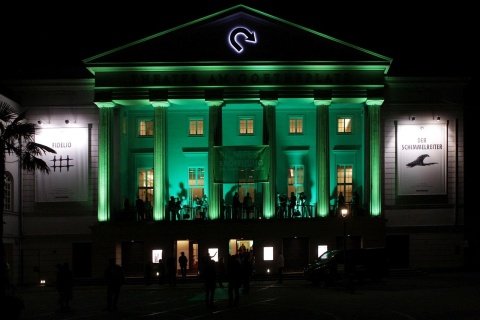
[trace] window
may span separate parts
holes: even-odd
[[[303,134],[303,117],[301,116],[294,116],[289,118],[289,133],[292,134]]]
[[[340,192],[342,192],[347,203],[352,198],[353,186],[353,167],[349,166],[337,165],[337,197]]]
[[[338,118],[337,132],[340,133],[352,133],[352,118],[350,117],[340,117],[342,118]]]
[[[197,197],[200,199],[204,196],[205,176],[205,172],[204,168],[189,168],[188,175],[189,175],[188,179],[189,193],[189,203],[190,207],[194,207],[194,201]]]
[[[204,134],[204,120],[202,119],[193,119],[189,120],[189,135],[194,136],[203,136]]]
[[[238,186],[238,191],[241,203],[243,200],[247,193],[249,193],[249,194],[252,199],[252,203],[255,203],[255,199],[254,170],[253,168],[239,168],[238,177],[239,177]]]
[[[4,187],[4,210],[10,211],[14,208],[12,208],[13,199],[13,178],[10,172],[5,172],[4,179],[5,184]]]
[[[152,206],[154,205],[153,200],[154,200],[153,195],[154,187],[153,183],[154,183],[153,177],[154,179],[154,170],[152,169],[138,169],[138,197],[144,201],[149,200]]]
[[[242,135],[253,135],[254,133],[254,120],[251,118],[242,118],[240,119],[239,128],[239,134]]]
[[[153,124],[153,120],[140,120],[139,125],[139,136],[153,136],[153,128],[154,128]]]
[[[290,196],[291,192],[294,192],[297,196],[302,192],[304,192],[304,166],[302,165],[297,165],[293,166],[290,166],[288,172],[288,196]]]

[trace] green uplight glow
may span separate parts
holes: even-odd
[[[162,182],[166,180],[166,138],[166,134],[165,130],[166,126],[166,111],[170,104],[168,101],[151,101],[154,108],[155,131],[154,140],[154,182]],[[153,215],[153,219],[156,221],[166,220],[166,194],[165,190],[166,188],[164,183],[155,183],[154,188],[154,203],[159,204],[154,206]]]
[[[368,105],[370,118],[370,161],[371,171],[370,175],[371,185],[370,214],[373,216],[379,216],[381,213],[381,194],[380,183],[381,179],[380,160],[380,107],[384,100],[367,100],[366,104]]]
[[[110,220],[110,170],[111,166],[110,162],[111,154],[110,156],[111,132],[111,126],[113,115],[113,107],[116,105],[112,102],[94,102],[100,109],[100,113],[98,147],[98,211],[97,215],[100,222],[106,221]]]

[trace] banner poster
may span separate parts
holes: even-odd
[[[57,154],[49,153],[39,156],[50,168],[50,174],[42,173],[37,170],[35,174],[36,198],[36,202],[56,202],[87,201],[88,187],[88,128],[44,128],[36,130],[35,137],[35,142],[49,147],[55,150]]]
[[[398,124],[397,129],[397,163],[398,177],[398,195],[441,195],[446,194],[447,152],[447,124]]]
[[[237,183],[241,180],[251,179],[255,182],[269,182],[269,165],[270,151],[268,146],[219,146],[214,148],[215,156],[214,181],[216,183]],[[243,174],[247,171],[247,175]]]

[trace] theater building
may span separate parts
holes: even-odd
[[[101,278],[108,259],[113,257],[124,266],[128,277],[142,277],[146,264],[185,252],[189,260],[188,274],[197,275],[200,258],[208,252],[216,259],[237,253],[243,247],[254,252],[257,274],[275,274],[277,252],[284,251],[286,272],[297,272],[328,248],[386,246],[391,268],[458,268],[464,265],[464,145],[463,92],[468,79],[403,77],[388,76],[393,59],[243,5],[239,5],[83,60],[89,77],[65,79],[4,80],[1,99],[21,111],[28,110],[28,120],[38,125],[34,141],[50,146],[58,153],[41,156],[51,167],[51,174],[23,173],[13,158],[7,164],[8,207],[4,208],[4,243],[14,280],[23,283],[53,282],[56,263],[69,262],[76,278]],[[173,197],[180,205],[171,213],[168,201]],[[232,206],[236,192],[242,205],[239,210]],[[284,195],[288,199],[285,209],[279,202]],[[341,192],[346,204],[337,202]]]

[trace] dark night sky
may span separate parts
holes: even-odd
[[[390,2],[380,5],[352,4],[341,1],[329,4],[311,0],[283,1],[260,0],[254,1],[240,1],[219,0],[215,1],[190,1],[170,2],[166,5],[150,1],[146,6],[142,1],[116,3],[116,7],[98,4],[90,5],[86,2],[69,1],[54,5],[49,2],[37,2],[27,5],[18,1],[3,13],[5,19],[0,28],[2,45],[0,68],[1,76],[8,77],[11,71],[27,75],[33,65],[47,71],[50,66],[61,66],[66,70],[72,67],[83,69],[82,60],[117,47],[239,4],[244,4],[253,8],[391,58],[393,62],[389,75],[408,76],[472,76],[474,68],[478,69],[478,32],[473,29],[474,22],[473,17],[475,9],[466,7],[455,8],[451,5],[443,7],[417,7],[401,1],[400,6]]]
[[[465,137],[467,146],[471,138],[467,131],[476,114],[474,97],[480,89],[477,73],[479,69],[479,34],[477,9],[471,1],[468,6],[459,2],[440,2],[430,5],[407,1],[395,2],[389,1],[373,5],[360,1],[353,2],[339,1],[326,2],[311,0],[275,1],[271,0],[242,1],[228,0],[204,1],[121,1],[107,7],[98,1],[92,4],[74,1],[36,2],[27,3],[20,1],[3,5],[0,29],[0,78],[13,78],[13,74],[31,77],[33,67],[42,71],[42,76],[69,77],[73,74],[90,75],[84,68],[82,60],[129,43],[234,6],[238,4],[243,4],[266,13],[394,59],[388,76],[458,76],[472,78],[465,113]]]

